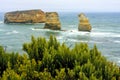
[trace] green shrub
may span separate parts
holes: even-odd
[[[0,67],[1,75],[0,73],[1,78],[0,79],[7,80],[120,80],[120,67],[113,63],[106,60],[106,58],[101,55],[96,46],[96,44],[91,50],[86,43],[74,44],[76,45],[72,48],[71,49],[65,45],[65,43],[60,44],[56,39],[55,37],[51,36],[50,37],[48,41],[44,38],[41,37],[36,39],[32,36],[31,42],[29,43],[24,43],[23,46],[23,50],[26,51],[27,55],[20,55],[17,53],[8,53],[10,54],[5,53],[2,47],[0,47]]]
[[[6,70],[7,66],[7,63],[9,59],[9,54],[6,54],[4,51],[4,49],[1,45],[0,48],[0,77],[2,75],[4,70]]]

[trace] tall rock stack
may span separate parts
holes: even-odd
[[[81,31],[89,31],[90,33],[91,29],[92,29],[88,19],[85,15],[86,14],[81,13],[79,16],[79,21],[78,30]]]
[[[46,29],[59,30],[61,29],[61,25],[59,19],[58,13],[54,12],[46,12],[46,20],[44,28]]]
[[[46,17],[45,13],[41,10],[26,10],[24,11],[15,11],[6,13],[4,17],[4,22],[7,23],[44,23],[46,19]]]

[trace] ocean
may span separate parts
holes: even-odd
[[[0,45],[4,46],[5,47],[7,52],[18,52],[21,54],[25,53],[22,49],[22,44],[26,42],[30,42],[31,40],[31,36],[39,37],[41,36],[46,38],[47,40],[51,34],[52,35],[53,35],[57,37],[57,38],[61,43],[64,42],[69,46],[72,47],[76,43],[84,42],[89,44],[90,49],[91,48],[96,44],[98,48],[101,52],[103,56],[104,56],[110,61],[114,62],[118,65],[120,66],[120,13],[85,13],[89,20],[92,26],[92,31],[90,32],[86,32],[78,31],[78,24],[79,20],[78,19],[78,14],[80,13],[74,12],[59,12],[59,15],[61,23],[62,30],[67,30],[65,31],[60,31],[45,29],[43,29],[44,25],[45,24],[4,24],[4,13],[0,13]]]

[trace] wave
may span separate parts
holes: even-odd
[[[36,27],[32,28],[30,28],[31,30],[36,31],[53,31],[53,30],[47,29]],[[54,31],[55,31],[56,30],[54,30]]]
[[[117,62],[120,63],[120,60]]]
[[[29,28],[34,31],[39,31],[44,29],[36,28]]]
[[[60,32],[65,35],[65,34],[68,35],[84,35],[94,37],[120,37],[120,34],[111,32],[91,32],[79,31],[75,29],[73,30],[62,30],[64,31],[60,30],[62,31],[57,30],[53,30],[40,28],[38,27],[39,28],[34,27],[36,28],[30,28],[31,30],[36,31],[43,31],[56,32]]]
[[[20,33],[18,31],[14,30],[10,32],[5,33],[8,35],[13,34],[15,34]]]
[[[31,30],[36,31],[42,31],[55,32],[62,32],[59,30],[54,30],[41,28],[35,28],[37,27],[33,28],[30,28]]]
[[[65,37],[62,36],[58,36],[57,39],[61,40]]]
[[[77,26],[75,25],[69,25],[69,27],[73,28]]]
[[[82,31],[74,30],[68,30],[70,31],[66,31],[68,35],[74,35],[72,34],[76,35],[74,34],[81,35],[87,35],[91,33],[89,32]]]
[[[93,32],[92,31],[91,36],[96,37],[104,37],[110,35],[111,35],[111,33],[99,32]]]
[[[120,34],[114,34],[116,35],[112,35],[112,37],[120,37]]]
[[[0,29],[0,31],[6,31],[4,29]]]
[[[92,32],[90,33],[92,37],[120,37],[120,34],[114,33],[110,32],[112,33],[108,32]]]
[[[77,42],[77,43],[81,42],[84,43],[82,42],[87,43],[90,42],[88,40],[84,40],[72,39],[66,39],[65,41],[66,43]]]
[[[0,20],[0,24],[3,24],[5,22],[1,21]]]
[[[116,43],[120,43],[120,41],[116,40],[117,41],[113,41]]]

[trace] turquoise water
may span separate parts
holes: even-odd
[[[94,47],[93,46],[95,43],[99,49],[105,57],[107,57],[108,60],[115,62],[119,65],[120,65],[120,13],[86,13],[86,14],[89,19],[92,26],[92,31],[90,32],[86,32],[78,31],[78,13],[59,13],[59,15],[62,27],[62,30],[67,30],[65,31],[56,31],[47,29],[43,29],[44,25],[45,24],[4,24],[3,21],[4,17],[4,13],[0,13],[0,45],[1,45],[7,48],[5,49],[10,52],[14,51],[15,52],[24,53],[22,50],[22,44],[26,42],[30,42],[31,36],[32,35],[37,36],[35,37],[41,36],[45,37],[48,39],[51,34],[57,37],[57,38],[61,43],[64,42],[69,46],[71,47],[74,46],[74,43],[84,42],[88,43],[90,47]]]

